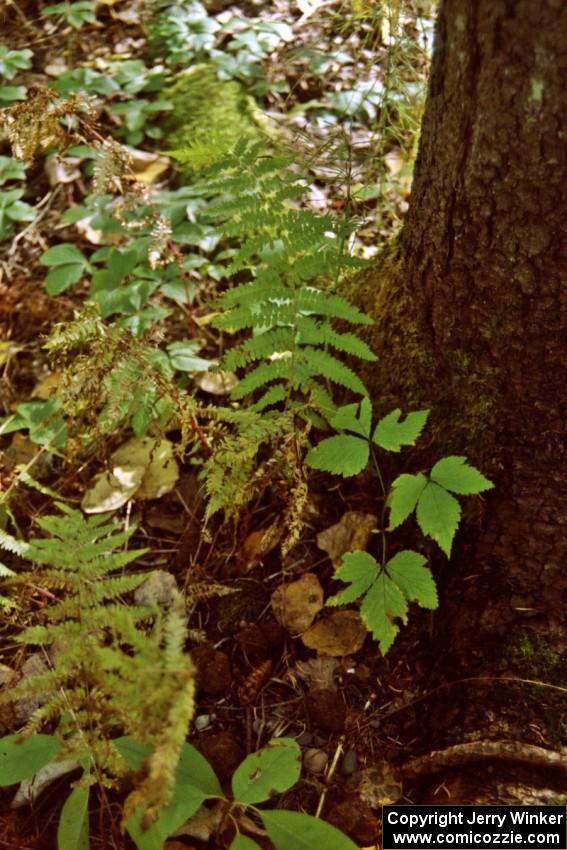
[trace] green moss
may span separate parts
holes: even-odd
[[[521,710],[526,726],[531,722],[544,729],[549,738],[558,744],[564,743],[567,738],[567,694],[558,689],[567,687],[567,673],[564,658],[552,648],[542,635],[522,630],[511,638],[503,648],[502,659],[511,674],[520,678],[540,682],[544,686],[533,686],[526,683],[513,687],[517,694],[517,703],[511,700],[510,705],[515,705],[515,710]]]
[[[527,678],[541,679],[556,684],[561,684],[563,680],[567,680],[562,657],[548,645],[544,637],[538,634],[533,634],[522,632],[505,647],[504,656],[509,665],[516,673],[520,673]]]
[[[221,153],[229,149],[242,137],[258,140],[266,135],[266,120],[253,99],[237,81],[219,81],[212,66],[200,64],[177,75],[175,81],[163,90],[163,97],[173,103],[173,108],[165,123],[164,147],[170,150],[177,150],[204,143]]]

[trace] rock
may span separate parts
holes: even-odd
[[[315,748],[307,748],[303,754],[303,765],[307,772],[315,775],[323,773],[328,763],[328,755],[325,751]]]
[[[245,757],[245,753],[236,735],[228,730],[203,737],[198,746],[201,753],[206,758],[221,781],[230,779],[234,771]]]
[[[349,776],[353,774],[356,770],[358,765],[358,759],[356,751],[350,748],[345,755],[342,761],[340,769],[341,774],[345,776]]]
[[[228,657],[225,653],[207,644],[203,644],[196,647],[190,652],[197,669],[198,692],[203,695],[211,697],[218,697],[227,694],[231,689],[233,682],[232,666]]]
[[[346,718],[346,707],[335,690],[327,689],[315,689],[310,691],[307,697],[307,703],[308,709],[312,722],[322,729],[328,732],[341,732],[344,730]]]
[[[152,607],[155,606],[166,607],[172,604],[178,592],[175,578],[172,574],[162,570],[156,570],[150,574],[148,578],[134,591],[134,601],[136,605]]]

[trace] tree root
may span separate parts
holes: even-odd
[[[516,741],[495,741],[486,740],[459,744],[441,750],[437,750],[407,762],[399,768],[404,779],[414,779],[437,772],[444,768],[452,768],[477,762],[496,761],[555,771],[567,775],[567,747],[563,747],[560,751],[554,751]]]

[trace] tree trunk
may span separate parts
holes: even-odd
[[[431,685],[467,677],[501,677],[501,681],[470,682],[462,687],[442,688],[442,701],[430,702],[429,740],[422,749],[479,737],[512,739],[554,748],[567,739],[567,597],[567,233],[567,4],[562,0],[443,0],[439,13],[435,50],[410,207],[397,247],[378,269],[359,280],[355,299],[376,317],[372,340],[382,367],[370,377],[371,394],[388,408],[430,405],[434,413],[433,441],[436,452],[465,453],[494,479],[496,489],[485,502],[483,517],[457,550],[436,629],[437,668]],[[518,677],[554,684],[556,689],[502,681],[502,677]]]

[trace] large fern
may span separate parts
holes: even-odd
[[[35,538],[24,544],[2,532],[0,545],[34,564],[33,582],[57,597],[57,601],[43,609],[43,623],[25,628],[15,640],[44,648],[50,666],[45,672],[25,679],[0,697],[3,702],[32,697],[41,701],[23,731],[28,736],[46,725],[56,725],[56,736],[63,742],[63,755],[88,762],[99,779],[114,778],[126,773],[126,765],[112,741],[124,733],[152,750],[143,787],[145,804],[154,812],[166,803],[173,787],[175,766],[193,713],[194,699],[194,670],[184,648],[187,634],[183,601],[179,595],[167,613],[125,604],[121,599],[146,579],[147,574],[125,573],[123,569],[146,551],[124,549],[134,530],[117,531],[107,514],[86,518],[79,512],[59,503],[63,515],[43,516],[37,523],[48,536]],[[25,572],[11,579],[15,583],[30,580]]]

